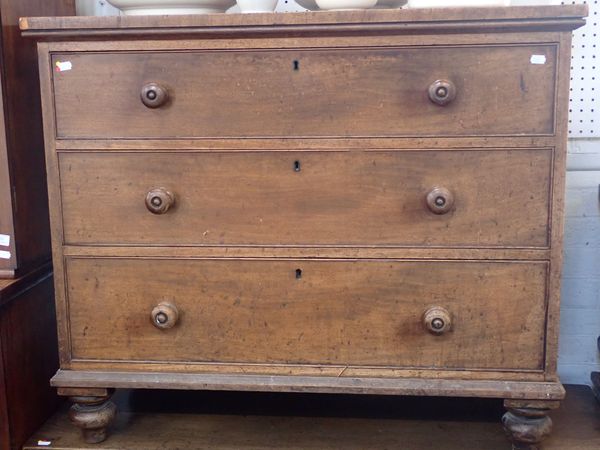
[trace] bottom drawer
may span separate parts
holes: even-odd
[[[140,361],[342,365],[429,368],[501,369],[542,370],[544,353],[546,262],[513,262],[390,261],[242,260],[188,260],[102,259],[71,258],[67,260],[69,318],[73,359]]]

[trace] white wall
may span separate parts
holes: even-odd
[[[561,3],[587,3],[589,8],[587,24],[574,32],[572,52],[571,93],[569,104],[569,131],[570,135],[567,179],[565,235],[565,260],[562,285],[561,332],[559,351],[559,373],[564,383],[588,384],[590,371],[600,370],[600,355],[597,348],[597,338],[600,334],[600,97],[600,53],[597,46],[600,41],[600,2],[596,0],[566,0]]]
[[[561,330],[559,352],[559,373],[563,382],[574,384],[588,384],[590,372],[594,370],[600,370],[600,355],[597,350],[596,341],[600,331],[600,139],[578,138],[569,140],[569,151],[567,183],[565,239],[565,259],[562,288]],[[80,14],[113,15],[119,12],[103,0],[77,0]],[[583,62],[582,57],[587,57],[589,62],[595,60],[590,53],[592,46],[588,45],[586,50],[577,44],[573,50],[575,60]],[[582,77],[581,64],[574,64],[574,84],[579,94]],[[280,0],[277,11],[297,9],[292,0]],[[597,2],[589,2],[592,9],[590,17],[598,23],[599,7]],[[600,113],[593,127],[596,135],[600,136]],[[575,43],[579,42],[586,32],[586,28],[576,32]],[[585,3],[585,0],[576,0],[562,3]],[[578,109],[572,118],[579,123]],[[582,81],[589,93],[589,81]],[[572,133],[576,136],[581,133],[574,128]],[[598,77],[600,81],[600,70],[598,70]],[[579,96],[575,100],[579,102]]]
[[[564,383],[579,384],[588,384],[590,372],[600,370],[600,355],[597,350],[597,339],[600,333],[600,139],[570,140],[566,201],[565,242],[565,258],[562,283],[562,299],[559,354],[559,373]]]

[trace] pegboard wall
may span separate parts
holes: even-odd
[[[564,4],[589,4],[589,14],[586,25],[574,32],[572,51],[570,100],[569,107],[569,138],[600,138],[600,13],[600,0],[572,0],[560,2]]]

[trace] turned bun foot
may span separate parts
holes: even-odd
[[[537,450],[541,449],[540,444],[551,432],[552,428],[552,421],[548,414],[549,409],[541,408],[531,408],[509,407],[502,419],[503,426],[509,438],[512,442],[512,446],[513,450]]]
[[[73,404],[69,412],[69,418],[73,424],[82,430],[83,439],[88,443],[98,443],[104,441],[107,436],[107,427],[115,418],[117,409],[114,403],[110,401],[108,397],[70,397]]]

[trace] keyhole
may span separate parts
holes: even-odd
[[[296,71],[300,70],[299,69],[299,62],[298,60],[294,60],[293,63],[293,69]]]
[[[296,279],[301,279],[302,277],[302,270],[300,269],[296,269]]]
[[[294,160],[294,171],[296,172],[300,172],[301,170],[301,166],[300,161],[296,160],[295,162]]]

